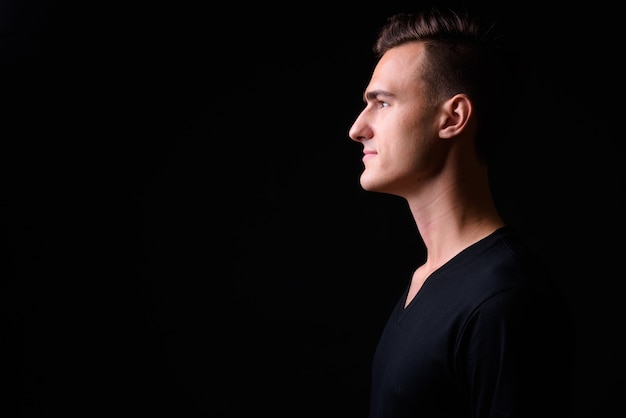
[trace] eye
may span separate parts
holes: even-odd
[[[377,100],[377,104],[379,108],[384,108],[389,106],[389,103],[384,101],[379,100],[378,102]]]

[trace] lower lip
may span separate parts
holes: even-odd
[[[362,159],[364,161],[368,159],[372,158],[376,155],[374,154],[365,154]]]

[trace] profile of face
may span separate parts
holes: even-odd
[[[417,192],[435,176],[444,162],[447,146],[440,136],[442,120],[445,116],[440,107],[427,100],[426,85],[419,75],[425,49],[423,43],[413,42],[389,49],[377,63],[364,94],[365,106],[349,130],[349,137],[363,145],[363,159],[364,169],[360,177],[360,184],[364,190],[393,194],[406,197]]]

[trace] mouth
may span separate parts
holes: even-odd
[[[364,161],[368,159],[373,158],[373,157],[378,154],[374,151],[368,150],[364,150],[363,155],[364,153],[362,160]]]

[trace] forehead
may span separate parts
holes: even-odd
[[[418,77],[426,46],[421,42],[411,42],[393,48],[384,53],[376,65],[371,79],[370,86],[371,89],[391,89],[394,87],[401,89],[417,83],[421,80]]]

